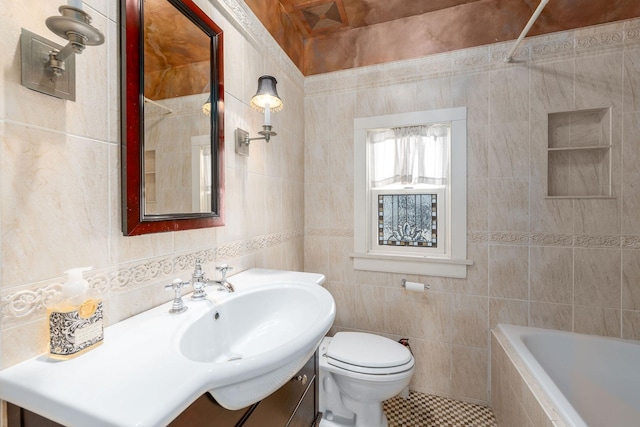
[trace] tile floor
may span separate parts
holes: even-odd
[[[397,397],[384,402],[384,410],[389,422],[389,427],[497,427],[495,418],[490,408],[436,396],[419,393],[411,392],[408,399]]]

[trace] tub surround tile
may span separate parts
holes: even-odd
[[[581,199],[573,200],[573,209],[574,233],[579,234],[583,234],[596,236],[619,235],[621,228],[621,202],[619,197],[612,199]]]
[[[560,304],[531,301],[530,304],[530,313],[529,326],[550,329],[569,331],[573,331],[573,306],[568,304]]]
[[[573,201],[569,199],[552,199],[546,198],[548,184],[545,176],[531,177],[530,192],[530,223],[531,231],[535,233],[546,233],[551,234],[572,233],[574,221],[573,212]]]
[[[623,114],[623,138],[622,151],[622,172],[625,174],[635,174],[640,173],[640,113],[636,112],[632,112]]]
[[[475,178],[487,178],[489,175],[489,159],[488,155],[489,145],[489,131],[490,127],[486,125],[476,126],[467,125],[467,179],[472,180]]]
[[[562,60],[557,62],[538,64],[531,67],[531,87],[535,87],[537,90],[531,91],[530,108],[531,120],[546,120],[548,113],[563,111],[570,111],[574,109],[574,84],[575,62],[572,58],[571,60]],[[571,44],[571,41],[565,40],[558,40],[556,47],[561,48],[566,47],[565,42]]]
[[[526,425],[538,427],[545,426],[565,427],[551,401],[527,368],[526,368],[505,336],[499,330],[493,330],[491,341],[492,356],[491,361],[491,400],[494,413],[500,425],[518,427]]]
[[[451,76],[452,96],[453,107],[467,107],[467,123],[469,127],[475,127],[489,124],[489,74],[485,72],[481,73],[461,74]]]
[[[489,176],[493,178],[502,177],[529,177],[529,122],[513,122],[489,126],[489,139],[491,142],[489,149]]]
[[[622,254],[622,309],[627,310],[640,310],[640,287],[637,285],[640,281],[640,251],[634,250],[624,250]]]
[[[489,327],[492,329],[500,323],[505,323],[509,324],[527,326],[528,324],[528,320],[529,302],[522,300],[514,300],[494,298],[489,298]]]
[[[540,246],[538,247],[532,247],[530,253],[530,280],[531,292],[530,296],[532,301],[538,301],[556,303],[571,304],[573,300],[573,250],[570,248],[561,248]]]
[[[621,251],[610,249],[574,249],[574,275],[575,279],[574,298],[575,304],[602,308],[620,309],[621,301]]]
[[[623,110],[626,112],[635,112],[640,111],[640,49],[635,45],[633,49],[626,49],[624,53],[623,96]],[[640,31],[636,28],[633,33],[637,37],[634,39],[638,40],[637,35]]]
[[[520,65],[508,68],[490,71],[489,109],[489,124],[525,121],[529,119],[529,69],[525,66]]]
[[[451,78],[450,76],[442,76],[444,77],[439,77],[418,81],[416,85],[416,111],[439,109],[452,107]]]
[[[517,299],[527,299],[529,295],[528,273],[529,269],[529,248],[525,246],[490,245],[490,257],[491,267],[489,277],[489,292],[490,296],[495,297]]]
[[[574,305],[574,332],[596,335],[614,337],[621,337],[621,311],[619,310],[588,306]]]
[[[469,230],[486,230],[488,227],[489,193],[489,180],[481,178],[470,179],[467,185],[467,225]]]
[[[598,108],[612,106],[615,112],[621,112],[622,106],[622,86],[619,82],[623,67],[623,58],[622,51],[594,56],[580,57],[576,58],[575,73],[576,77],[575,84],[575,105],[576,109]],[[586,37],[578,40],[578,47],[580,47],[580,40],[589,41],[593,39]]]
[[[621,223],[622,234],[626,234],[635,235],[640,234],[640,219],[637,214],[640,207],[640,173],[635,173],[631,174],[624,174],[622,189],[624,196],[622,201],[621,212],[622,216]]]
[[[529,190],[529,180],[524,178],[504,178],[500,179],[491,179],[489,189],[489,230],[496,231],[527,232],[529,229]]]
[[[623,310],[621,314],[622,316],[622,338],[626,339],[635,340],[640,340],[640,311],[629,311]]]
[[[547,192],[547,173],[548,169],[547,164],[548,160],[549,136],[549,122],[546,115],[542,119],[529,121],[529,145],[530,153],[529,158],[530,160],[529,169],[531,177],[544,177],[545,187],[544,195],[546,196]]]

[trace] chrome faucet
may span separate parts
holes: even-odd
[[[194,289],[191,299],[194,300],[200,300],[205,299],[207,295],[205,291],[205,286],[218,286],[219,291],[224,290],[230,293],[235,292],[232,284],[227,281],[226,277],[227,271],[233,269],[225,264],[219,267],[215,267],[217,271],[221,271],[222,275],[222,280],[213,280],[207,279],[205,274],[202,270],[201,263],[203,262],[199,259],[196,259],[195,268],[192,276],[191,283]]]
[[[207,294],[204,290],[205,286],[207,286],[208,278],[207,280],[201,266],[202,260],[200,259],[196,259],[194,272],[193,272],[191,281],[194,291],[191,298],[193,300],[200,300],[205,299]]]
[[[219,281],[214,281],[214,282],[222,287],[217,290],[225,290],[229,293],[233,293],[235,290],[233,286],[230,282],[228,282],[226,278],[227,272],[234,269],[226,264],[224,264],[216,268],[216,270],[221,272],[223,278]]]

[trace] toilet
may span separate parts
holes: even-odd
[[[382,402],[408,390],[408,386],[414,371],[414,359],[408,348],[390,339],[373,334],[356,332],[337,332],[334,337],[325,337],[319,347],[319,410],[323,413],[320,427],[388,427],[388,422],[382,408]]]

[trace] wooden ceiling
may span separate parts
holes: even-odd
[[[202,93],[210,91],[209,81],[210,69],[211,38],[199,28],[188,18],[166,0],[144,0],[144,90],[145,96],[153,100],[157,100]],[[172,81],[170,85],[163,82]]]
[[[516,39],[539,4],[539,0],[244,0],[304,75],[309,75],[398,60],[414,58],[432,54]],[[551,0],[528,34],[533,36],[633,18],[640,16],[640,0]]]

